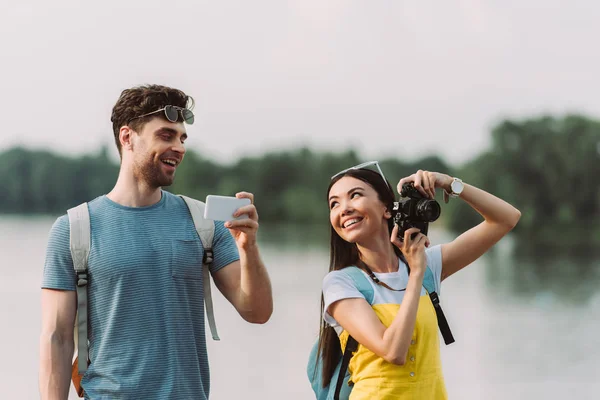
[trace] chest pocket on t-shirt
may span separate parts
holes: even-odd
[[[172,277],[177,278],[200,280],[202,279],[202,247],[199,239],[193,240],[189,240],[173,239],[171,243],[172,251],[171,267]]]

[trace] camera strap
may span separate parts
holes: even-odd
[[[357,261],[357,266],[366,272],[369,276],[376,284],[386,288],[386,289],[394,291],[398,291],[398,292],[407,290],[405,289],[407,288],[401,289],[396,289],[392,288],[384,282],[380,281],[375,275],[371,269],[361,260]]]

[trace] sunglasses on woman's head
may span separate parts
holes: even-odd
[[[369,161],[346,169],[341,171],[337,173],[331,177],[332,180],[337,177],[344,174],[349,171],[351,170],[355,170],[368,167],[373,165],[374,164],[387,187],[387,181],[379,165],[378,161]]]
[[[168,105],[164,107],[152,112],[135,117],[128,122],[130,122],[136,119],[141,118],[163,111],[167,120],[174,123],[178,121],[180,116],[183,121],[191,126],[194,122],[194,115],[191,110],[176,106]]]

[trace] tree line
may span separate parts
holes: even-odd
[[[433,155],[410,161],[394,158],[379,159],[384,172],[394,188],[400,178],[421,169],[448,173],[493,193],[515,205],[523,214],[515,233],[518,241],[537,247],[583,249],[600,247],[600,123],[581,115],[568,115],[563,117],[543,117],[521,120],[504,120],[491,129],[492,146],[475,158],[459,166],[448,165],[441,157]],[[365,161],[355,149],[339,153],[314,151],[306,147],[294,150],[273,152],[259,156],[242,158],[230,165],[220,164],[195,151],[188,150],[184,161],[178,168],[175,184],[167,190],[203,199],[209,194],[231,195],[240,190],[255,192],[262,222],[303,224],[328,223],[328,211],[325,191],[333,173]],[[117,179],[119,165],[109,158],[107,147],[95,154],[87,154],[80,157],[69,157],[45,151],[15,147],[0,153],[0,213],[23,214],[62,214],[70,207],[109,192]],[[443,207],[441,222],[451,230],[462,231],[481,221],[481,217],[463,202],[452,201]]]

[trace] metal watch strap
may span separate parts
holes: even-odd
[[[460,194],[455,193],[452,188],[452,184],[456,181],[459,181],[464,184],[462,180],[458,178],[454,177],[453,176],[450,186],[450,192],[449,192],[445,189],[443,190],[443,194],[444,202],[447,203],[449,202],[449,198],[452,197],[459,197]]]

